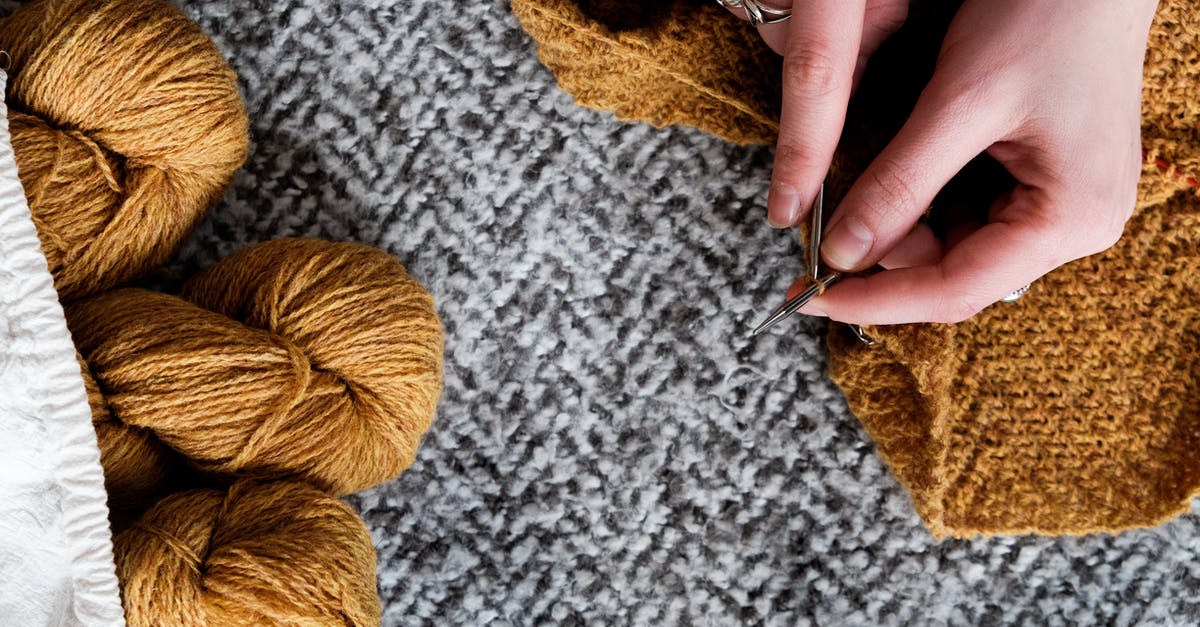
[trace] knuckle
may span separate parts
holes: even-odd
[[[948,272],[943,268],[940,282],[943,287],[938,293],[938,299],[932,310],[931,322],[955,324],[968,320],[984,309],[991,302],[983,302],[962,285],[961,281],[952,280]]]
[[[812,167],[817,167],[817,158],[814,150],[799,141],[789,141],[785,143],[782,138],[776,148],[775,157],[777,165],[775,175],[796,187],[800,182],[796,176]]]
[[[954,324],[964,322],[979,313],[987,305],[978,305],[974,299],[960,294],[949,294],[942,297],[934,311],[934,322]]]
[[[1016,214],[1011,219],[1010,226],[1021,229],[1030,235],[1025,237],[1022,244],[1025,258],[1033,265],[1047,271],[1069,262],[1081,256],[1074,245],[1079,238],[1079,228],[1076,220],[1066,219],[1052,212],[1038,211],[1030,211]]]
[[[1094,181],[1081,196],[1081,205],[1076,206],[1079,215],[1090,215],[1096,217],[1087,221],[1093,226],[1085,232],[1090,236],[1091,249],[1084,251],[1087,255],[1105,251],[1117,244],[1124,235],[1128,221],[1133,217],[1138,201],[1137,177],[1129,176],[1127,180],[1120,177]]]
[[[1128,221],[1132,216],[1136,203],[1135,198],[1126,202],[1122,199],[1114,200],[1111,196],[1107,198],[1093,198],[1090,210],[1081,211],[1076,215],[1092,215],[1092,219],[1084,220],[1085,228],[1074,231],[1073,236],[1081,239],[1077,256],[1080,257],[1101,253],[1115,246],[1124,235]],[[1065,237],[1071,237],[1073,233],[1065,233]],[[1076,220],[1071,220],[1071,224],[1077,224]]]
[[[918,206],[919,200],[915,191],[909,181],[913,180],[909,168],[891,159],[878,162],[864,174],[872,192],[865,195],[863,202],[864,207],[876,222],[894,222],[911,214]]]
[[[785,83],[805,93],[818,97],[830,95],[837,92],[842,86],[843,78],[838,64],[830,53],[811,45],[798,45],[789,51],[784,60],[783,69]]]
[[[1130,216],[1130,212],[1119,206],[1115,206],[1112,211],[1107,212],[1109,220],[1101,221],[1095,236],[1095,248],[1091,254],[1102,252],[1116,245],[1124,235],[1126,222]]]
[[[1110,226],[1110,233],[1114,238],[1112,242],[1113,245],[1123,236],[1128,222],[1133,216],[1136,210],[1138,192],[1136,182],[1125,190],[1116,194],[1117,199],[1110,213],[1114,221]]]
[[[909,11],[908,2],[900,1],[886,1],[870,7],[873,11],[872,18],[879,29],[886,33],[893,33],[901,28],[907,19]]]
[[[1116,245],[1124,235],[1127,218],[1124,211],[1120,209],[1114,213],[1114,218],[1106,228],[1100,241],[1102,245],[1101,250],[1106,250]]]

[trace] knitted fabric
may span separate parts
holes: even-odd
[[[1187,0],[1166,0],[1160,4],[1146,55],[1142,139],[1146,153],[1136,210],[1120,242],[1108,251],[1066,265],[1038,281],[1020,302],[994,305],[965,323],[875,327],[868,331],[878,342],[868,348],[836,324],[829,335],[831,374],[894,474],[909,490],[926,525],[936,536],[1022,533],[1077,534],[1151,526],[1184,512],[1200,488],[1200,243],[1198,84],[1200,80],[1200,14]],[[568,0],[514,0],[514,9],[541,45],[543,60],[558,73],[561,87],[587,91],[586,103],[633,102],[660,92],[666,80],[631,83],[614,79],[597,68],[619,66],[619,51],[605,67],[586,58],[592,49],[580,45],[580,32],[607,34],[606,46],[634,48],[632,37],[623,39],[586,20]],[[639,42],[656,41],[694,66],[685,75],[711,78],[714,67],[762,68],[747,47],[711,48],[707,42],[727,30],[754,31],[690,6],[687,31],[669,30],[673,18],[663,18],[657,30],[639,31]],[[890,101],[885,90],[872,92],[866,81],[851,113],[831,187],[843,190],[905,117],[912,94]],[[737,142],[747,138],[692,112],[709,96],[697,89],[672,115],[644,119],[691,124]],[[918,41],[936,45],[940,38],[904,38],[902,33],[889,53]],[[566,71],[560,60],[568,48],[577,54]],[[755,110],[768,117],[776,111],[764,106]],[[712,91],[734,88],[704,83]],[[530,22],[531,15],[555,25]]]
[[[540,42],[539,59],[554,71],[560,87],[573,96],[579,105],[612,111],[622,120],[644,120],[656,125],[689,124],[739,144],[772,143],[778,130],[781,62],[750,29],[741,27],[736,18],[710,0],[675,0],[647,3],[624,0],[513,0],[511,8],[531,35]]]

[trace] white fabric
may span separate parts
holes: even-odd
[[[7,625],[124,625],[113,561],[110,528],[98,448],[75,351],[19,180],[9,134],[6,106],[0,100],[0,623]],[[0,72],[0,95],[8,76]]]

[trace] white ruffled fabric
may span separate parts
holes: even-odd
[[[75,351],[17,174],[4,102],[0,99],[0,623],[7,625],[124,625],[113,559],[110,527],[98,447]],[[0,95],[8,77],[0,71]]]

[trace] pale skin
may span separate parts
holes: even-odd
[[[1134,207],[1141,162],[1140,103],[1143,58],[1156,2],[1149,0],[1095,0],[1085,3],[1056,0],[966,0],[950,25],[933,76],[901,131],[853,184],[828,221],[821,255],[828,266],[851,273],[880,265],[884,270],[863,278],[846,278],[800,311],[861,324],[962,321],[1063,264],[1105,250],[1117,242]],[[873,51],[904,22],[908,0],[796,0],[790,22],[758,28],[765,42],[784,56],[784,89],[780,131],[768,203],[768,220],[777,227],[793,226],[803,220],[832,159],[852,91]],[[986,222],[957,229],[944,241],[919,220],[939,191],[965,164],[984,152],[1000,162],[1017,181],[1016,188],[993,203]],[[810,284],[800,278],[787,294],[792,297]],[[787,0],[765,0],[770,7],[785,8]]]

